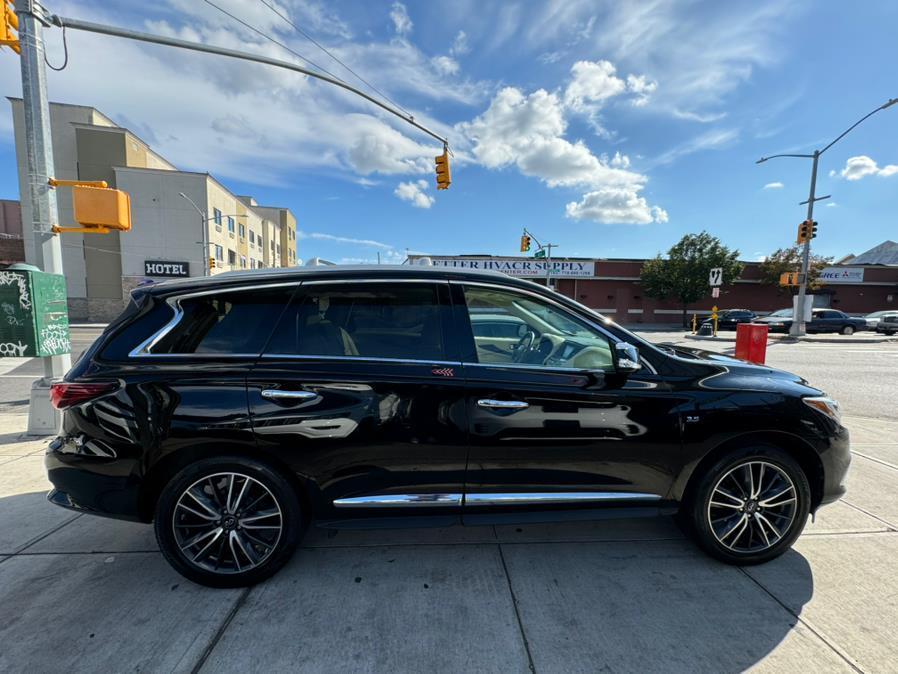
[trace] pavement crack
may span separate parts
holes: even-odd
[[[840,497],[839,501],[858,511],[863,513],[873,518],[887,526],[890,531],[898,531],[898,526],[880,517],[873,513]]]
[[[246,587],[242,591],[231,609],[226,616],[213,637],[204,649],[197,662],[191,671],[192,674],[198,674],[226,631],[236,615],[245,603],[253,587]]]
[[[535,674],[536,670],[534,664],[528,639],[522,621],[518,605],[518,601],[512,585],[501,542],[497,542],[497,547],[511,597],[516,618],[519,630],[528,660],[529,670]]]
[[[865,674],[863,670],[856,665],[841,649],[837,647],[824,635],[781,600],[762,583],[753,576],[743,567],[737,567],[741,572],[787,612],[816,636],[831,650],[853,670],[859,674]]]

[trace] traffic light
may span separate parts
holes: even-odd
[[[449,163],[448,148],[444,147],[443,153],[435,158],[436,177],[437,189],[440,190],[444,190],[448,189],[451,182],[451,176]]]
[[[15,12],[14,0],[0,0],[2,3],[2,10],[0,10],[0,46],[7,46],[20,55],[20,46],[18,36],[19,25],[18,18]]]
[[[209,258],[209,266],[210,270],[215,268],[216,266],[216,261],[215,257],[211,256]]]
[[[529,252],[531,248],[531,238],[528,234],[521,235],[520,246],[520,252]]]
[[[796,240],[798,244],[803,244],[808,242],[817,236],[817,222],[815,221],[806,220],[799,224],[797,239]]]
[[[800,276],[801,276],[799,272],[783,272],[780,277],[780,286],[796,286],[800,285]]]

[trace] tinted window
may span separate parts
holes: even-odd
[[[182,298],[178,303],[184,316],[171,331],[152,347],[152,354],[259,354],[294,291],[292,285],[268,289],[223,292],[195,297]]]
[[[432,284],[388,283],[337,284],[304,286],[296,301],[284,315],[271,339],[265,353],[313,356],[344,356],[420,360],[445,360],[442,327],[442,309],[439,303],[436,286]]]
[[[506,290],[469,286],[464,289],[478,362],[483,363],[609,370],[613,369],[612,351],[608,340],[603,334],[562,309],[538,298]],[[523,336],[511,338],[479,334],[475,326],[483,315],[502,316],[523,326]]]

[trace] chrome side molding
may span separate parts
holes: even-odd
[[[425,494],[395,495],[374,495],[337,499],[333,501],[333,505],[338,508],[345,508],[349,507],[360,508],[405,507],[458,506],[462,505],[463,495],[459,493],[423,493]]]
[[[477,403],[478,406],[483,408],[502,409],[525,409],[529,407],[528,403],[524,401],[487,399],[480,399]]]
[[[477,493],[471,494],[445,493],[372,495],[337,499],[332,502],[336,508],[425,507],[438,506],[469,506],[555,504],[593,502],[611,502],[652,501],[661,500],[661,495],[635,492],[527,492],[523,493]]]

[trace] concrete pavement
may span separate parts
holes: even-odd
[[[792,551],[767,565],[740,569],[714,562],[692,546],[669,518],[547,525],[327,533],[313,528],[289,565],[270,581],[248,590],[214,590],[192,585],[169,568],[157,550],[151,527],[70,513],[46,503],[42,456],[46,440],[19,441],[13,432],[0,437],[0,671],[310,671],[654,672],[817,671],[894,672],[898,657],[895,560],[898,555],[898,422],[848,417],[856,449],[846,498],[822,510]],[[24,416],[1,415],[1,427],[24,427]]]

